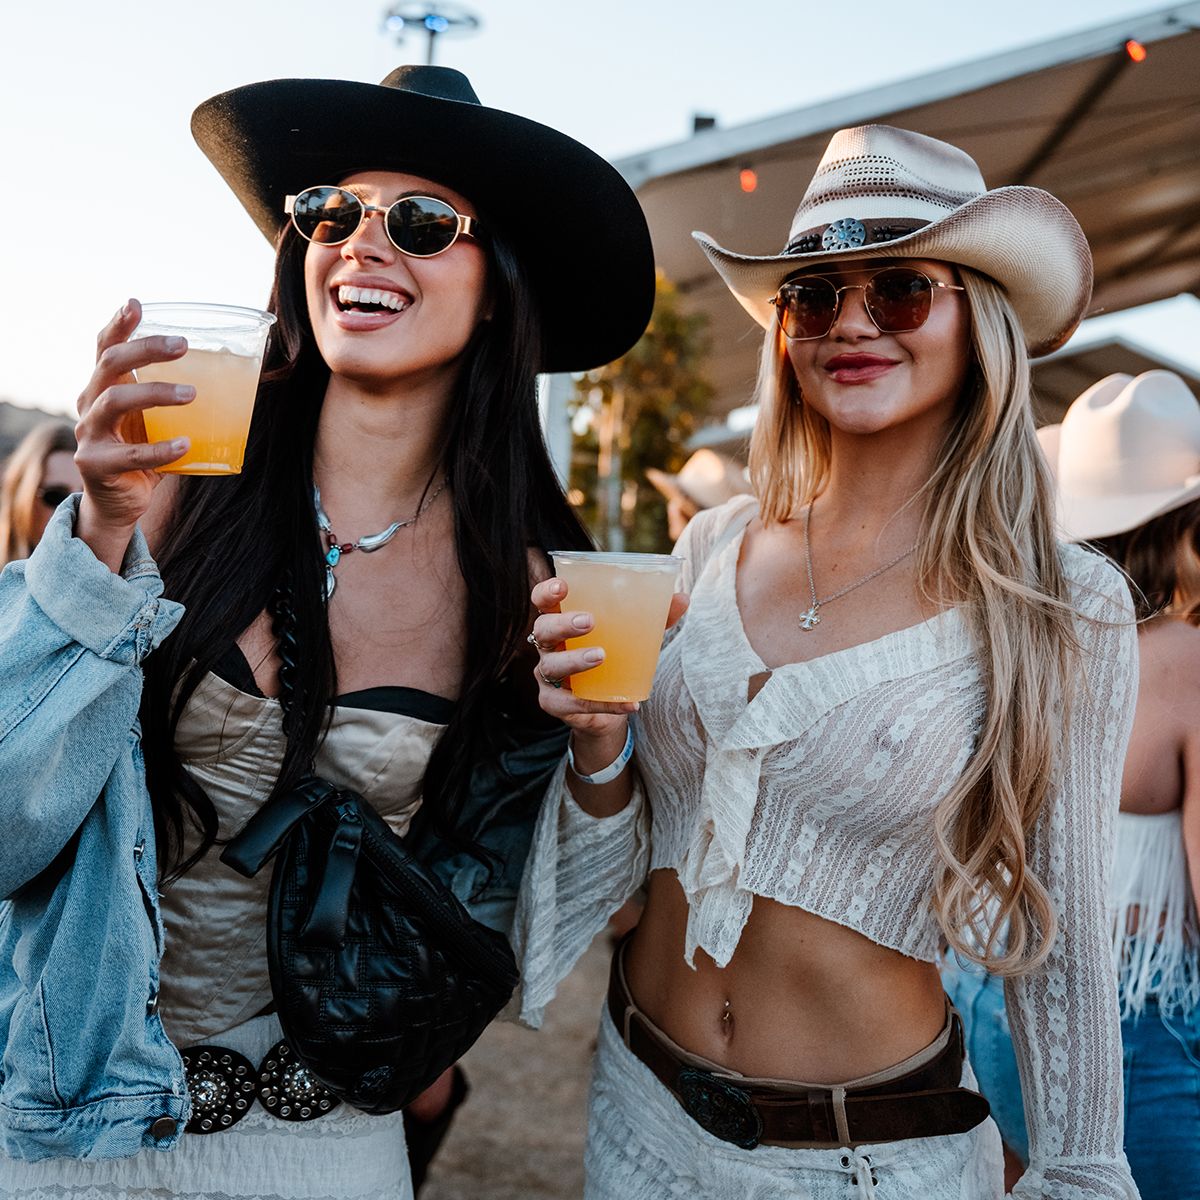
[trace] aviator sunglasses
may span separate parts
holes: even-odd
[[[331,246],[347,242],[373,213],[381,214],[388,239],[401,253],[418,258],[433,257],[449,249],[460,236],[478,238],[479,226],[477,219],[460,214],[446,201],[426,195],[405,196],[386,207],[369,205],[351,191],[337,186],[315,186],[286,198],[284,207],[298,233],[308,241]]]
[[[912,332],[921,327],[929,317],[935,290],[964,291],[961,286],[933,280],[913,267],[884,267],[874,272],[864,283],[836,286],[832,280],[821,276],[805,276],[786,281],[770,302],[775,308],[779,326],[788,340],[811,340],[821,338],[828,334],[837,320],[843,292],[861,289],[867,314],[880,332],[890,334]],[[860,272],[845,272],[852,276]]]

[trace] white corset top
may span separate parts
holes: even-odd
[[[193,868],[161,891],[166,940],[161,970],[160,1011],[169,1036],[182,1048],[207,1040],[257,1014],[271,999],[265,947],[265,921],[271,864],[249,880],[220,862],[219,843]],[[176,748],[188,771],[201,785],[217,809],[223,839],[238,831],[266,798],[277,777],[283,749],[279,702],[246,694],[212,673],[203,678],[187,705],[177,731]],[[317,771],[336,785],[352,788],[368,799],[396,832],[403,835],[420,801],[420,788],[429,755],[444,726],[398,713],[338,706],[316,758]]]

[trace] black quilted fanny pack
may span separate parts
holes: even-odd
[[[274,855],[267,924],[267,949],[272,990],[285,1039],[312,1074],[342,1100],[369,1113],[388,1113],[405,1106],[466,1052],[512,995],[519,974],[506,938],[474,920],[454,894],[417,860],[367,801],[312,774],[292,790],[270,800],[226,847],[221,860],[250,877]]]

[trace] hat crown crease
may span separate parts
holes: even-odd
[[[1059,474],[1064,490],[1083,496],[1106,497],[1115,493],[1142,494],[1169,491],[1200,473],[1200,405],[1178,377],[1162,371],[1144,373],[1115,390],[1113,377],[1101,381],[1077,400],[1065,417],[1059,451]]]

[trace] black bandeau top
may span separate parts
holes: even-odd
[[[384,712],[407,716],[432,724],[447,725],[454,713],[457,703],[446,698],[414,688],[389,685],[383,685],[336,696],[334,703],[338,707]],[[265,697],[257,684],[252,670],[240,647],[235,642],[223,653],[214,666],[214,674],[243,693],[257,697]]]

